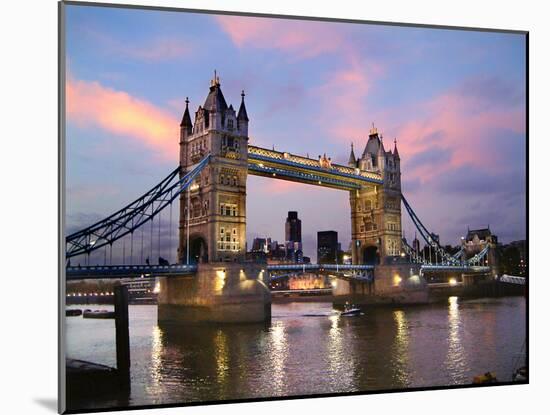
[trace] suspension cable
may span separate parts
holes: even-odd
[[[172,214],[172,203],[170,203],[170,208],[169,215],[170,213],[169,226],[169,251],[168,260],[171,264],[173,262],[172,259]]]
[[[161,212],[159,212],[158,219],[158,258],[159,264],[160,266],[161,248],[161,227],[162,223],[161,218]]]
[[[134,232],[132,231],[130,234],[131,238],[130,247],[130,265],[133,265],[133,236]]]
[[[144,240],[144,227],[141,227],[141,251],[140,264],[143,264],[143,258]]]
[[[153,234],[154,218],[151,219],[150,236],[150,250],[149,263],[152,264],[153,258]]]
[[[194,179],[208,163],[210,158],[209,153],[187,173],[178,175],[181,171],[179,167],[154,187],[138,199],[106,218],[88,227],[74,233],[66,237],[66,259],[93,251],[122,238],[137,228],[149,221],[187,189]]]

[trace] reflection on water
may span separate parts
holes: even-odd
[[[184,326],[158,326],[155,305],[130,306],[132,405],[136,405],[327,393],[469,383],[473,376],[490,371],[495,372],[499,380],[508,381],[513,370],[513,358],[520,350],[525,338],[525,301],[520,297],[463,301],[451,296],[447,304],[397,309],[385,308],[369,310],[363,316],[343,317],[334,312],[330,303],[305,303],[273,304],[273,321],[267,325],[235,325],[202,327]],[[114,322],[71,317],[67,319],[68,356],[115,366]]]
[[[397,382],[405,387],[409,385],[410,381],[409,379],[408,356],[408,338],[409,336],[407,322],[405,312],[402,310],[397,310],[393,312],[393,316],[395,323],[396,331],[393,350],[395,377]]]
[[[275,322],[271,328],[271,335],[269,338],[269,344],[267,351],[271,357],[269,360],[271,364],[269,369],[266,374],[271,378],[274,395],[283,395],[285,392],[285,384],[284,380],[285,376],[285,368],[286,358],[289,352],[287,339],[285,332],[285,326],[280,322]],[[263,376],[261,381],[264,381]]]
[[[448,346],[447,357],[445,363],[448,372],[450,376],[450,383],[455,384],[459,384],[464,382],[463,375],[467,366],[467,361],[461,337],[461,317],[459,308],[458,297],[454,296],[448,298],[448,317],[449,325]]]

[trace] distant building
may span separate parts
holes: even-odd
[[[298,212],[294,211],[289,211],[285,224],[285,244],[287,261],[303,263],[301,221],[298,217]]]
[[[499,274],[505,274],[526,277],[527,275],[527,245],[525,240],[520,240],[511,242],[508,244],[499,245]]]
[[[484,264],[482,265],[488,265],[496,271],[498,260],[497,252],[498,240],[497,236],[493,234],[488,226],[487,228],[473,229],[468,229],[468,233],[462,240],[462,246],[464,253],[464,259],[468,259],[481,252],[489,244],[489,251]]]
[[[270,250],[272,242],[271,243],[271,238],[255,238],[253,241],[252,248],[251,252],[263,252],[267,253]]]
[[[298,213],[295,211],[289,211],[288,216],[285,223],[285,242],[297,242],[301,244],[302,240],[301,227],[301,221],[298,217]]]
[[[420,242],[417,238],[415,233],[415,237],[412,243],[412,247],[414,252],[415,252],[418,256],[421,250],[420,246]]]
[[[336,263],[339,255],[339,251],[338,234],[336,231],[319,231],[317,234],[317,253],[318,263]]]

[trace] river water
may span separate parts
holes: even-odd
[[[499,381],[509,381],[526,336],[526,309],[524,297],[510,297],[468,300],[451,297],[446,303],[402,308],[376,308],[356,317],[342,317],[332,310],[332,303],[298,303],[272,304],[272,322],[268,325],[230,325],[210,327],[158,327],[156,305],[134,305],[129,306],[131,346],[131,393],[129,405],[147,405],[250,398],[396,389],[418,387],[469,384],[474,376],[490,371],[495,373]],[[114,320],[98,320],[69,317],[67,321],[67,353],[69,357],[115,366]],[[105,405],[98,402],[90,402],[89,407]],[[96,308],[110,308],[102,305]]]

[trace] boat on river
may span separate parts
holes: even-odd
[[[346,304],[343,311],[339,314],[342,316],[354,316],[361,315],[362,313],[361,309],[355,306]]]
[[[74,316],[78,316],[82,315],[82,310],[80,309],[67,309],[66,312],[66,316],[69,317]]]

